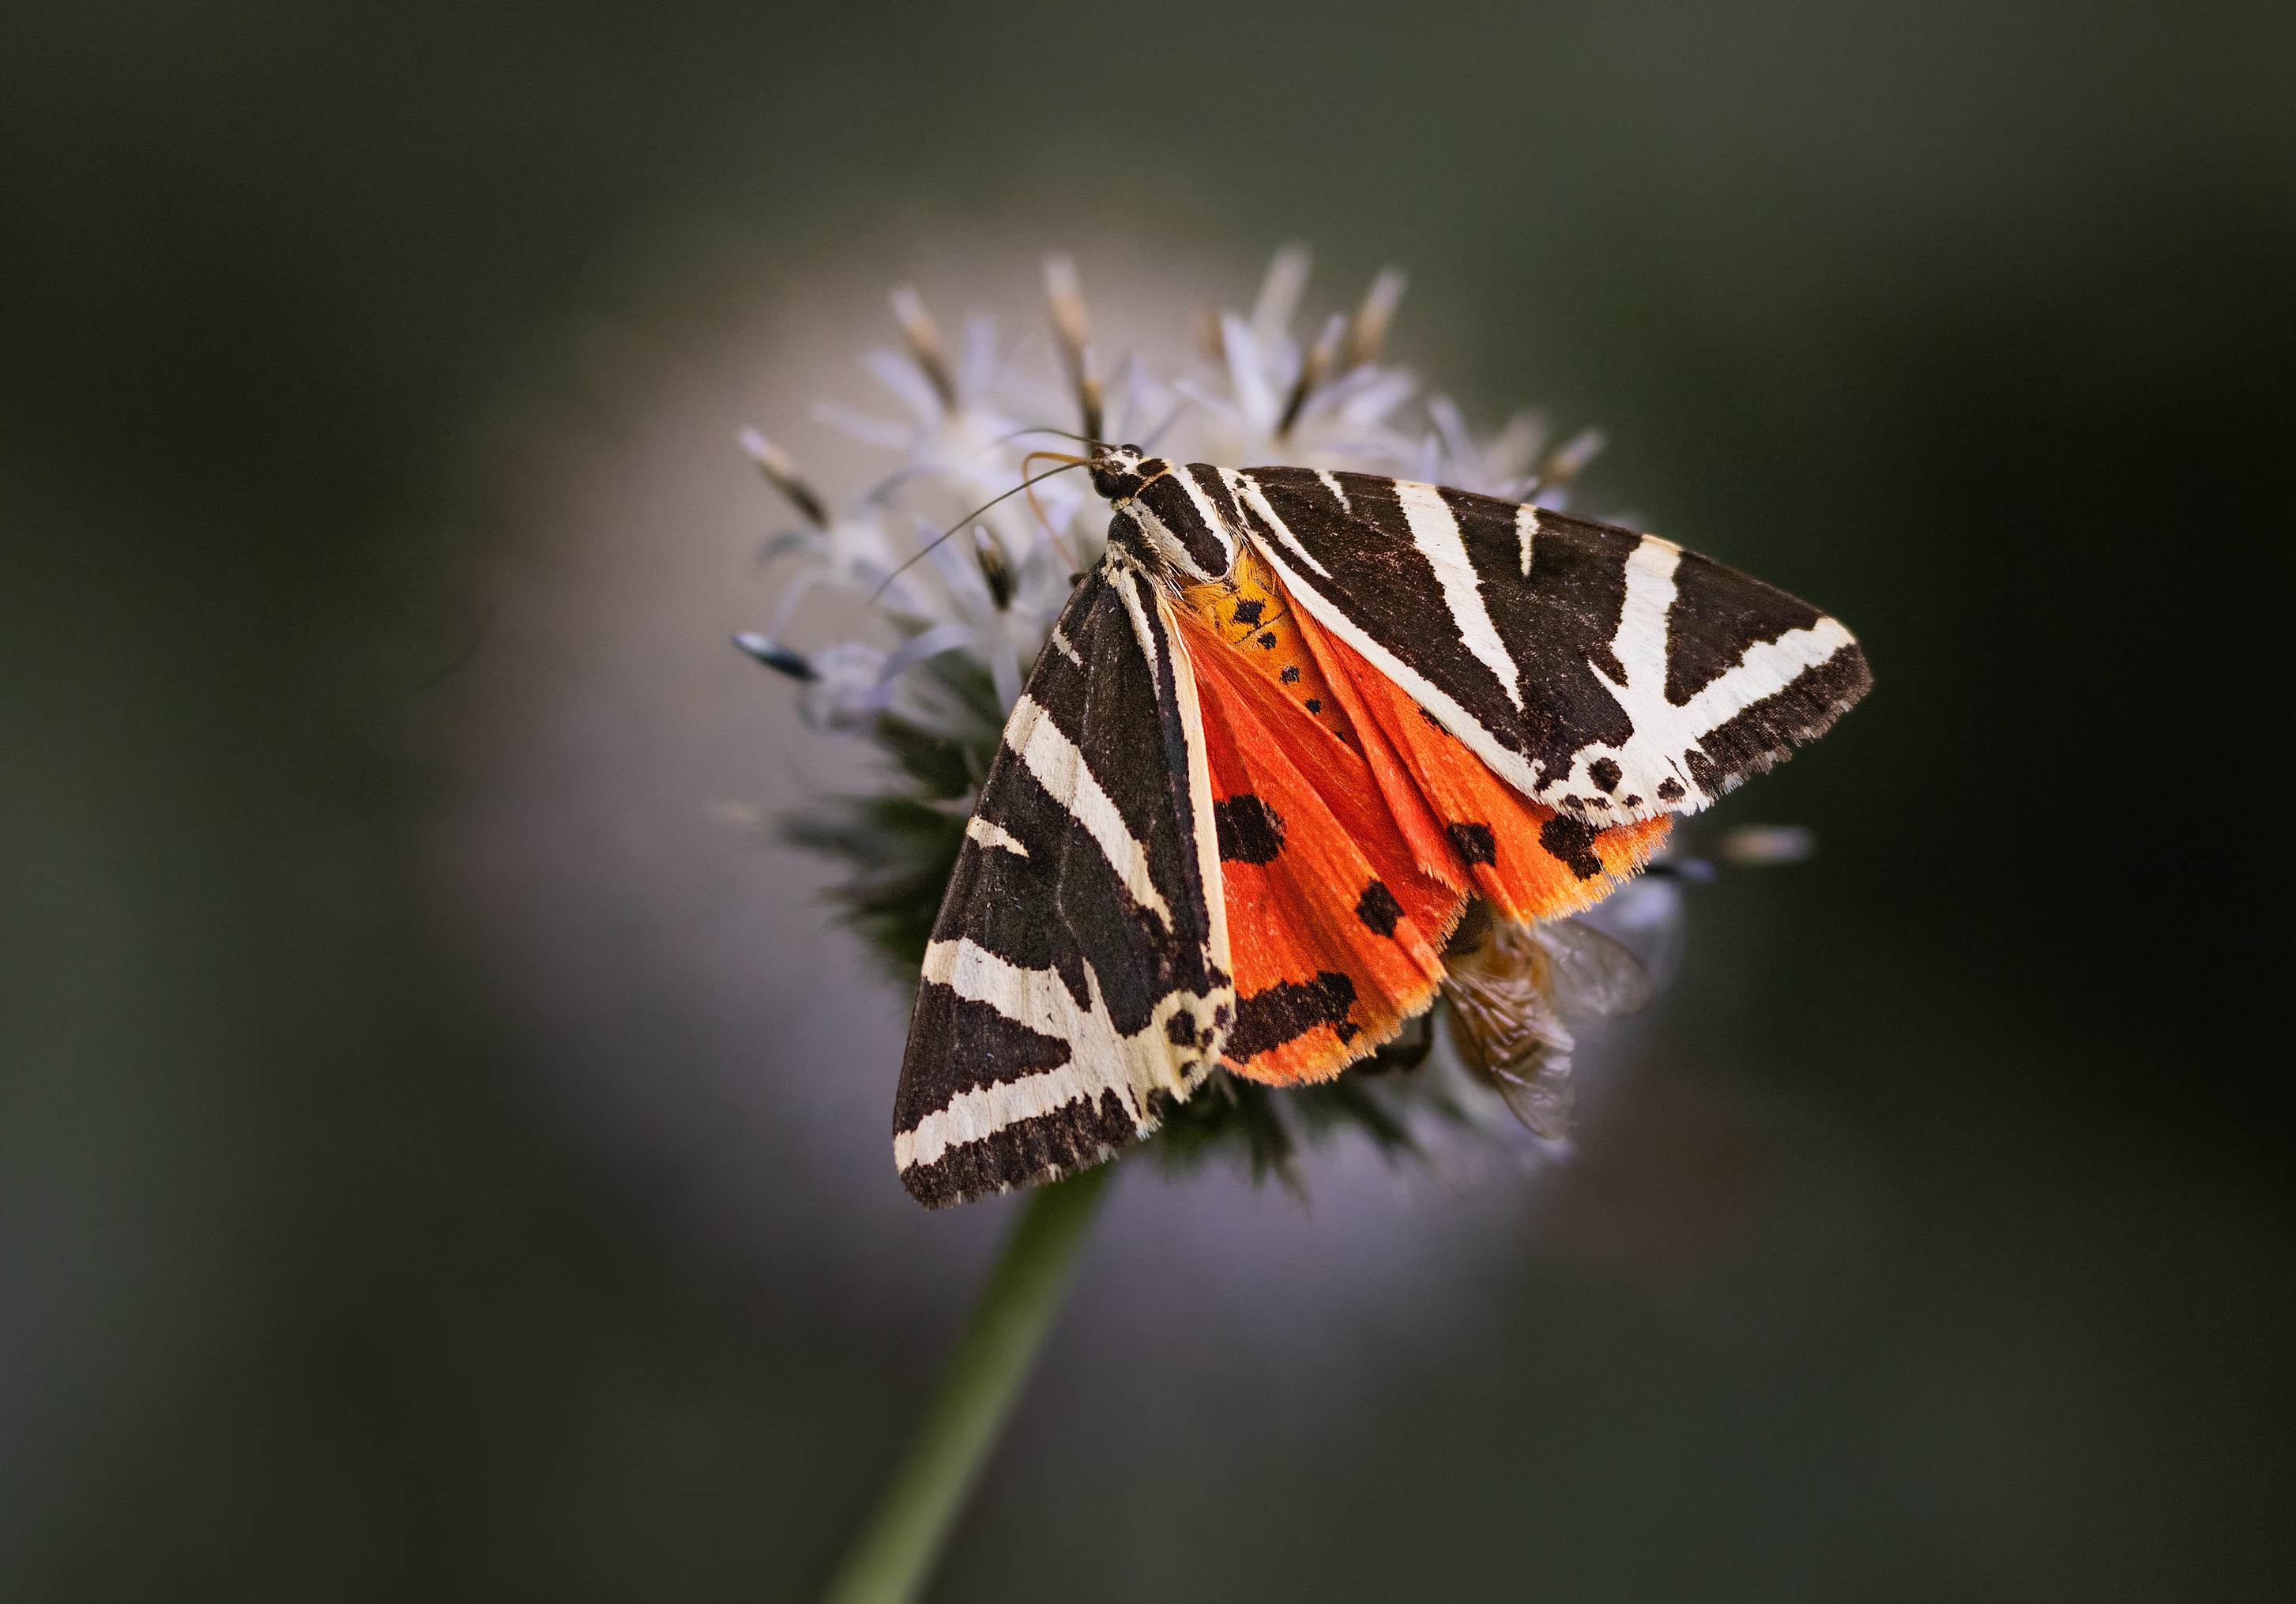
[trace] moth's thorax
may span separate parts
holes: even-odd
[[[1204,465],[1178,465],[1160,457],[1144,457],[1136,447],[1120,447],[1102,451],[1093,459],[1092,476],[1096,489],[1111,500],[1114,515],[1108,533],[1111,545],[1122,545],[1175,588],[1221,580],[1230,573],[1243,546],[1232,493],[1218,470]]]

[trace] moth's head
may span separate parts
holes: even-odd
[[[1129,445],[1101,448],[1090,459],[1090,473],[1095,489],[1102,497],[1112,502],[1126,500],[1136,495],[1147,481],[1169,471],[1169,464],[1163,458],[1144,457],[1140,448]]]

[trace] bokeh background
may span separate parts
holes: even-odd
[[[1822,601],[1866,638],[1880,689],[1819,748],[1731,801],[1725,817],[1813,826],[1816,861],[1701,892],[1683,980],[1637,1033],[1569,1170],[1394,1177],[1352,1148],[1317,1160],[1311,1210],[1227,1177],[1125,1175],[1047,1359],[943,1572],[937,1598],[2279,1599],[2296,1592],[2296,1192],[2282,969],[2277,654],[2296,282],[2296,28],[2286,7],[1977,4],[1158,5],[79,6],[17,0],[0,36],[0,1594],[12,1598],[783,1598],[816,1586],[895,1452],[1010,1212],[924,1216],[898,1192],[883,1147],[902,1007],[811,900],[820,870],[760,844],[745,818],[850,772],[723,639],[771,601],[750,557],[781,515],[731,449],[745,422],[808,445],[812,396],[867,397],[850,363],[897,281],[1027,330],[1037,254],[1067,244],[1111,317],[1245,296],[1275,243],[1313,241],[1321,308],[1392,259],[1414,275],[1395,349],[1494,424],[1519,400],[1611,432],[1591,498]]]

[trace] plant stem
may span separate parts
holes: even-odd
[[[920,1596],[947,1536],[1025,1381],[1086,1241],[1112,1164],[1103,1164],[1034,1190],[968,1320],[943,1380],[901,1463],[824,1596],[824,1604],[907,1604]]]

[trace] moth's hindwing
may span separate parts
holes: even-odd
[[[1256,641],[1231,646],[1203,625],[1183,621],[1180,636],[1197,674],[1215,802],[1216,829],[1237,998],[1236,1024],[1223,1046],[1227,1067],[1250,1079],[1280,1084],[1325,1080],[1397,1034],[1406,1018],[1425,1009],[1444,974],[1441,949],[1465,899],[1461,886],[1421,868],[1361,753],[1287,694],[1277,676],[1255,666]]]
[[[1128,557],[1116,552],[1076,588],[1011,717],[986,780],[928,950],[897,1100],[894,1150],[904,1184],[933,1208],[1042,1181],[1099,1162],[1156,1129],[1165,1100],[1185,1098],[1214,1067],[1235,1012],[1210,794],[1194,679],[1158,587]]]
[[[1825,730],[1872,683],[1862,652],[1842,624],[1788,595],[1661,539],[1481,496],[1373,475],[1281,467],[1225,473],[1248,533],[1303,608],[1456,734],[1494,772],[1536,802],[1599,827],[1700,808]]]

